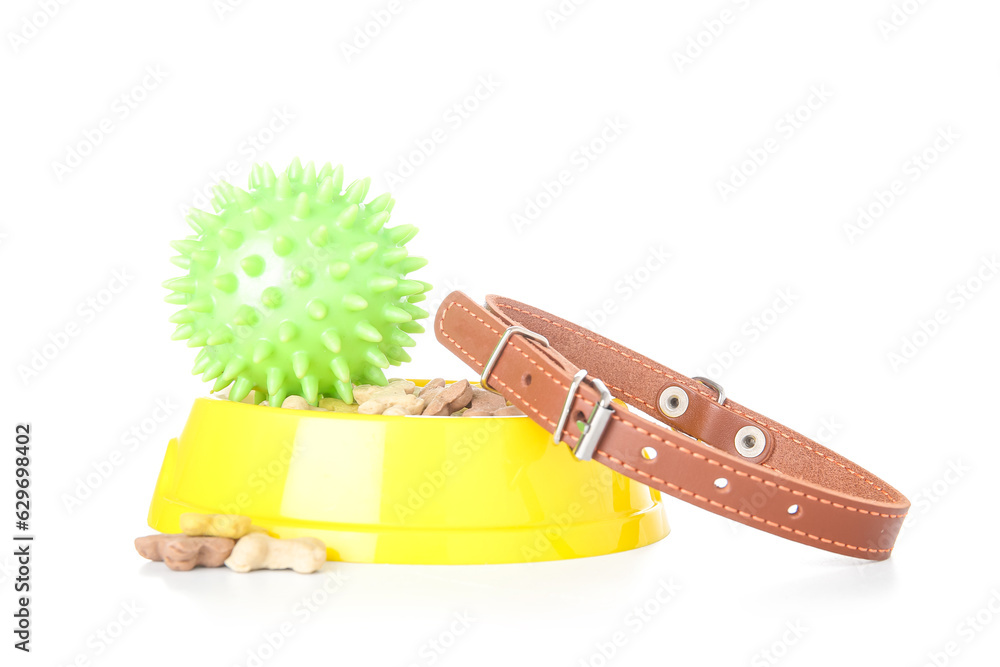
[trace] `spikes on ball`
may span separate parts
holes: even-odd
[[[170,260],[186,274],[166,281],[167,301],[182,308],[169,317],[176,328],[171,337],[200,349],[193,370],[218,391],[230,385],[229,397],[238,402],[254,391],[254,400],[279,407],[288,395],[300,395],[315,406],[320,396],[332,396],[351,402],[354,383],[387,384],[383,369],[411,360],[403,348],[416,344],[409,334],[424,331],[416,321],[429,315],[413,303],[422,299],[431,285],[407,276],[427,264],[424,259],[410,256],[405,245],[418,231],[413,225],[387,226],[395,201],[387,192],[366,203],[371,179],[361,178],[344,187],[344,167],[325,163],[321,167],[295,159],[279,174],[266,163],[253,165],[247,191],[223,182],[214,187],[212,201],[215,213],[193,208],[186,217],[196,235],[171,243],[178,255]]]

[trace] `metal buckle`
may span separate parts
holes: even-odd
[[[706,377],[696,376],[697,377],[692,377],[692,379],[716,391],[717,395],[717,403],[720,405],[724,405],[726,400],[725,392],[721,385],[714,381]]]
[[[604,383],[599,378],[590,378],[590,383],[600,392],[601,396],[588,418],[573,452],[577,459],[581,461],[591,460],[606,427],[614,411],[611,405],[612,396]],[[562,440],[561,436],[565,428],[572,410],[573,400],[582,381],[587,378],[587,370],[580,369],[573,377],[556,430],[553,434],[553,440],[557,444]]]
[[[507,344],[509,340],[514,334],[518,334],[541,343],[546,347],[550,346],[548,341],[544,336],[523,327],[517,326],[512,326],[507,328],[501,338],[484,367],[480,380],[481,387],[491,392],[499,394],[498,391],[489,386],[488,379]]]
[[[573,452],[577,459],[584,461],[591,460],[603,433],[614,411],[611,405],[612,396],[604,383],[597,378],[589,378],[590,383],[600,392],[601,396],[587,420]],[[505,330],[484,367],[480,380],[481,387],[494,393],[500,393],[489,385],[488,379],[511,337],[518,334],[540,343],[545,347],[550,347],[548,340],[542,335],[520,326],[510,326]],[[561,443],[561,436],[569,419],[574,398],[581,382],[587,377],[587,370],[581,370],[574,374],[553,439],[556,444]]]

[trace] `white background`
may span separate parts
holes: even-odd
[[[989,264],[1000,246],[996,200],[1000,56],[996,35],[1000,6],[987,1],[943,2],[871,2],[586,2],[556,21],[551,2],[402,2],[383,28],[389,2],[66,3],[15,1],[3,3],[0,261],[3,290],[3,540],[12,532],[13,429],[16,422],[33,423],[34,652],[27,656],[11,649],[12,557],[2,547],[3,664],[255,664],[249,659],[286,620],[294,632],[265,664],[430,664],[428,641],[453,644],[433,664],[846,664],[987,664],[1000,648],[1000,576],[996,572],[997,352],[999,283]],[[585,324],[686,374],[712,374],[736,400],[824,442],[903,489],[915,505],[890,562],[867,565],[776,539],[667,498],[673,533],[657,545],[615,556],[526,566],[452,567],[328,565],[344,581],[306,621],[291,610],[325,580],[282,572],[240,575],[224,570],[173,573],[134,554],[166,441],[181,430],[190,402],[208,389],[189,373],[193,351],[171,340],[161,281],[177,274],[167,242],[189,233],[180,213],[221,174],[243,185],[253,159],[283,165],[295,157],[345,163],[349,179],[371,174],[373,195],[391,188],[398,201],[392,219],[422,228],[410,249],[432,260],[421,276],[436,285],[432,305],[452,288],[516,297]],[[133,427],[148,426],[159,400],[174,408],[83,502],[67,509],[66,499]],[[473,375],[425,334],[408,375]],[[74,323],[80,330],[35,374],[24,374],[34,354]],[[116,623],[124,603],[142,610],[109,646],[95,633]],[[97,312],[85,303],[103,297],[117,270],[128,284]],[[861,234],[849,234],[861,207],[877,213]],[[617,631],[626,638],[609,661],[600,650]],[[570,183],[554,198],[543,193],[564,169]],[[448,634],[457,613],[473,620],[452,643]],[[734,171],[751,174],[724,198],[719,183],[733,183]],[[919,332],[937,314],[942,320],[930,336]],[[771,311],[784,292],[792,305]],[[634,607],[653,610],[637,624]]]

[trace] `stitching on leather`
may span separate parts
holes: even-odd
[[[890,514],[875,512],[838,503],[793,489],[750,475],[715,461],[706,457],[702,457],[710,463],[718,465],[739,475],[745,475],[754,480],[762,482],[766,485],[772,485],[779,489],[811,500],[860,513],[887,518],[896,518],[905,517],[905,515]],[[606,386],[619,391],[623,394],[653,409],[656,407],[633,395],[623,389],[605,381]],[[780,474],[776,468],[763,462],[762,466]],[[667,444],[672,444],[657,438],[653,433],[650,436]],[[691,452],[693,456],[700,457],[697,453]]]
[[[895,502],[895,498],[883,488],[863,475],[833,458],[817,450],[796,438],[790,433],[786,433],[779,429],[768,425],[752,416],[738,409],[726,405],[725,408],[743,417],[796,443],[807,450],[833,463],[867,483],[882,493],[891,501]],[[637,363],[654,372],[675,381],[681,381],[682,378],[652,366],[580,331],[542,316],[508,304],[498,303],[499,307],[519,312],[534,318],[547,322],[552,325],[566,330]],[[714,398],[709,393],[700,389],[695,389],[696,392],[707,398]],[[652,408],[649,403],[642,402]]]
[[[484,366],[483,362],[479,361],[444,330],[444,320],[447,314],[453,306],[457,305],[474,318],[488,328],[495,334],[502,335],[487,322],[464,306],[452,300],[442,314],[439,323],[439,330],[453,345],[478,366]],[[490,379],[495,381],[508,390],[543,420],[554,428],[558,424],[544,415],[515,390],[494,374],[490,374]],[[544,374],[554,381],[557,385],[568,391],[568,386],[562,385],[555,376],[536,362],[522,349],[512,342],[507,342]]]
[[[814,535],[764,518],[715,501],[660,478],[645,472],[599,449],[596,453],[605,457],[625,468],[633,471],[643,476],[663,484],[683,494],[688,495],[697,500],[767,525],[774,528],[778,528],[791,533],[828,544],[833,544],[839,547],[866,552],[881,553],[891,552],[893,548],[879,549],[857,546]]]
[[[611,416],[635,430],[679,451],[735,474],[812,501],[853,512],[886,518],[904,518],[906,514],[891,514],[876,512],[854,507],[809,494],[748,473],[667,440],[622,418],[617,412]],[[452,307],[456,305],[495,334],[500,335],[499,331],[466,307],[452,300],[442,313],[438,326],[439,331],[448,340],[464,355],[480,367],[484,365],[463,347],[444,330],[444,320]],[[598,453],[634,470],[638,473],[697,498],[704,498],[673,484],[633,467],[598,449]],[[495,375],[491,375],[500,385],[508,389],[531,410],[547,423],[555,427],[557,423],[544,415],[521,395]],[[789,528],[754,515],[722,505],[705,497],[705,501],[731,510],[742,516],[806,536],[804,532]],[[557,378],[536,362],[522,349],[513,343],[509,343],[531,363],[558,386],[568,391],[568,386],[562,384]],[[878,550],[855,547],[824,538],[809,536],[824,542],[861,550],[886,552],[892,549]],[[581,395],[581,400],[593,408],[594,403]]]
[[[811,500],[856,512],[888,518],[894,518],[905,517],[906,515],[880,513],[837,503],[826,499],[816,497],[794,489],[749,475],[751,479],[775,486],[780,489]],[[609,382],[605,381],[605,385],[653,409],[657,409],[640,398]],[[747,475],[731,467],[706,458],[706,461],[720,466],[740,475]],[[762,466],[780,474],[779,470],[765,462]],[[697,453],[691,452],[693,456],[700,457]],[[649,435],[659,440],[654,434]],[[663,440],[665,444],[670,444]]]
[[[708,463],[719,467],[738,476],[746,477],[751,480],[812,501],[833,506],[837,508],[864,514],[886,518],[904,518],[906,514],[894,514],[877,512],[854,507],[809,494],[737,469],[730,465],[726,464],[684,447],[668,441],[654,433],[621,418],[617,413],[611,416],[641,433],[655,440]],[[583,399],[586,404],[593,405],[590,401]]]
[[[635,430],[679,451],[717,466],[732,473],[804,498],[840,509],[887,518],[904,518],[906,514],[890,514],[871,511],[846,505],[797,490],[737,469],[682,446],[668,441],[655,434],[634,424],[615,413],[612,417]],[[442,335],[454,344],[466,356],[477,365],[484,366],[481,362],[458,344],[444,329],[444,319],[452,307],[456,305],[489,329],[495,334],[500,335],[490,324],[464,306],[452,300],[442,314],[439,326]],[[497,376],[489,376],[508,389],[530,409],[548,424],[555,426],[555,422],[543,414]],[[522,349],[513,343],[509,343],[531,363],[548,377],[558,386],[568,391],[568,386],[564,385],[543,367],[536,362]],[[593,402],[581,396],[581,400],[593,408]]]
[[[652,410],[657,410],[657,406],[652,405],[641,398],[628,392],[624,388],[613,385],[611,382],[604,380],[605,384],[610,388],[618,391],[624,395],[649,408]]]

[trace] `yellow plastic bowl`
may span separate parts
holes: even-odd
[[[326,542],[329,560],[371,563],[458,564],[530,562],[600,555],[637,548],[660,540],[670,532],[658,492],[593,462],[579,463],[565,445],[553,445],[550,435],[526,417],[473,418],[376,416],[293,410],[204,398],[196,400],[180,438],[170,440],[147,519],[155,531],[179,533],[179,515],[185,512],[245,514],[279,538],[314,536]]]

